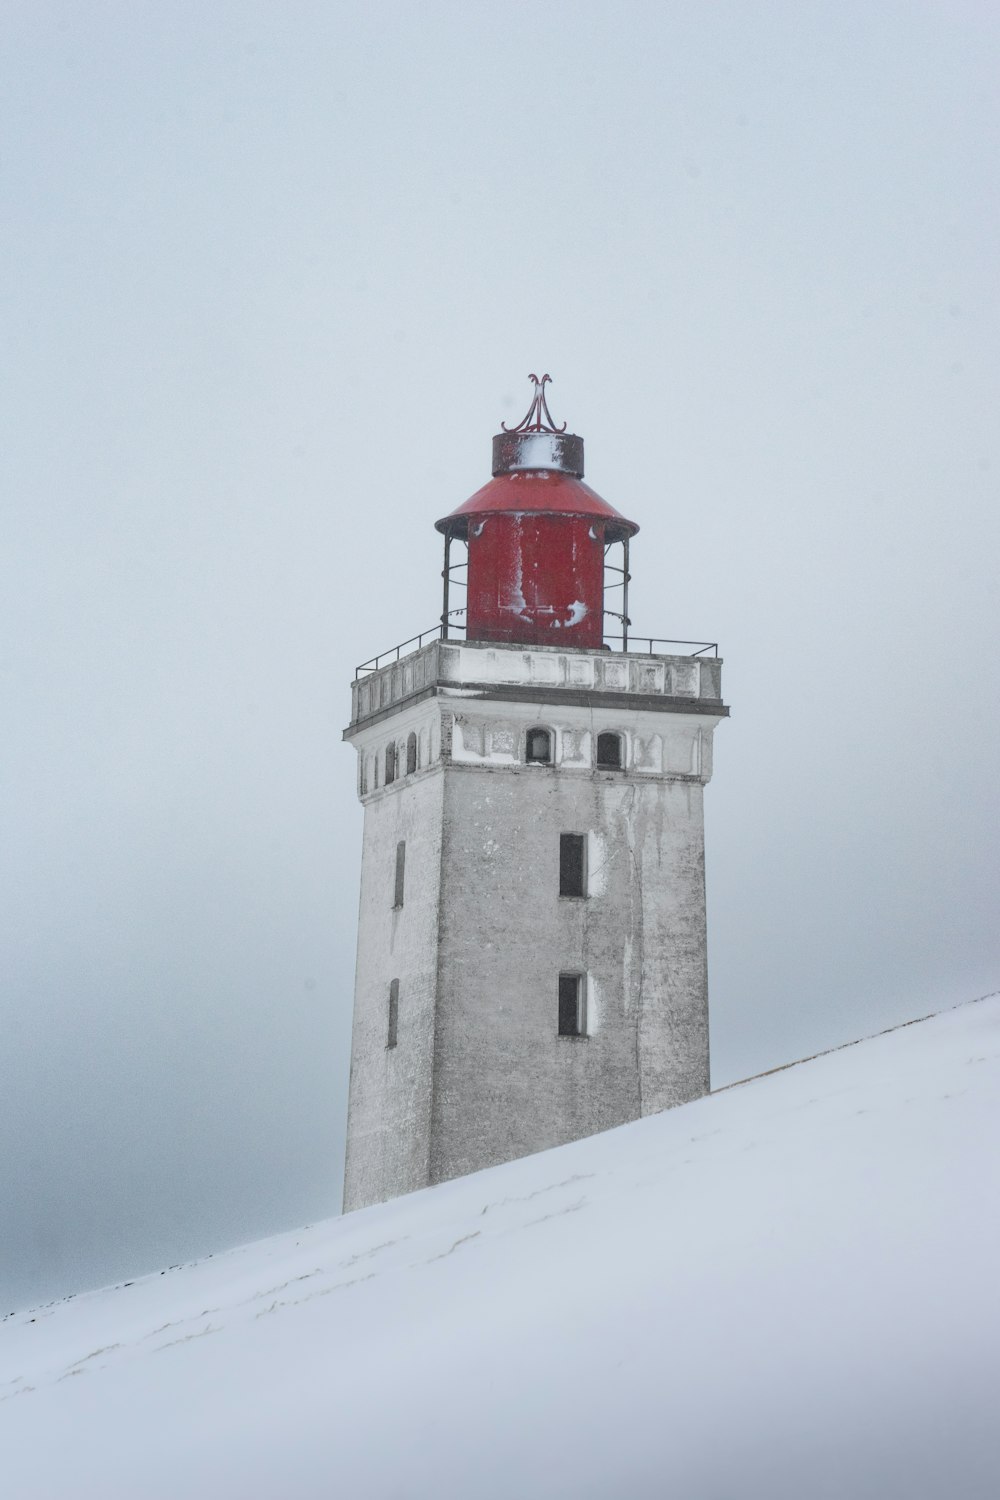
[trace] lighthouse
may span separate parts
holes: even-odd
[[[638,528],[584,482],[584,440],[551,420],[547,376],[533,377],[534,397],[523,422],[493,437],[491,480],[436,525],[444,540],[442,613],[436,626],[357,668],[347,738],[356,747],[364,826],[344,1202],[347,1211],[591,1134],[698,1097],[710,1089],[703,791],[711,775],[714,727],[729,713],[721,698],[721,663],[716,644],[636,636],[629,621],[630,544]]]

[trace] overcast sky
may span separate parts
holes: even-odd
[[[716,734],[716,776],[706,795],[713,1079],[720,1084],[999,987],[997,487],[1000,12],[984,3],[389,3],[7,4],[0,61],[4,363],[3,806],[3,1282],[7,1307],[120,1278],[336,1212],[340,1195],[361,830],[353,751],[341,743],[354,664],[431,624],[439,609],[440,540],[432,524],[489,478],[490,435],[529,404],[528,371],[549,371],[552,413],[586,438],[588,482],[642,528],[633,548],[632,616],[640,632],[721,641],[732,718]]]

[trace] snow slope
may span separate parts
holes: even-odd
[[[10,1317],[0,1328],[0,1482],[7,1497],[252,1500],[588,1497],[803,1500],[819,1497],[988,1497],[1000,1495],[1000,1340],[997,1141],[1000,1122],[1000,998],[991,997],[613,1132],[157,1276]]]

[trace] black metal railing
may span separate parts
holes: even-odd
[[[410,638],[356,667],[355,682],[362,676],[378,671],[382,666],[400,661],[402,654],[408,654],[406,648],[410,647],[419,651],[427,641],[443,638],[442,622],[438,621],[426,630]],[[465,608],[449,610],[449,633],[458,630],[464,630],[465,626],[450,622],[450,616],[465,615]]]
[[[693,657],[699,657],[709,653],[712,657],[718,657],[718,643],[673,639],[645,637],[630,631],[627,637],[605,634],[604,639],[605,643],[627,640],[627,648],[623,645],[620,649],[633,654],[668,655],[683,655]],[[662,646],[682,646],[697,647],[697,650],[682,652],[666,652],[653,649]]]
[[[603,642],[610,649],[631,654],[701,656],[718,657],[718,643],[666,638],[656,638],[637,635],[630,631],[628,636],[604,634]],[[450,620],[448,637],[443,637],[441,621],[356,667],[355,681],[378,670],[387,665],[397,663],[406,655],[419,650],[432,640],[454,637],[456,632],[464,632],[465,625]],[[679,652],[658,649],[675,646],[698,648]],[[449,611],[450,616],[465,615],[465,608]]]

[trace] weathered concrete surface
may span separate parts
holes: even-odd
[[[727,713],[721,704],[721,659],[714,656],[655,655],[535,646],[512,647],[473,641],[433,641],[411,654],[363,676],[352,684],[352,726],[389,712],[414,697],[447,690],[506,687],[523,690],[527,698],[542,690],[560,697],[587,695],[634,695],[668,709],[672,699],[693,699],[710,704],[715,712]]]
[[[428,1181],[434,1025],[438,960],[438,923],[444,780],[439,762],[383,793],[366,799],[353,1030],[344,1202],[347,1208],[398,1196]],[[397,1046],[387,1047],[389,985],[395,977],[399,982]],[[406,840],[404,898],[401,909],[394,906],[397,843]]]
[[[446,777],[442,862],[441,953],[435,1034],[430,1181],[438,1181],[586,1135],[702,1094],[708,1090],[708,1030],[700,784],[664,781],[639,786],[611,772],[570,779],[556,768],[526,766],[508,773],[456,767]],[[557,1036],[557,989],[560,970],[588,976],[587,1035],[579,1039]],[[559,832],[587,833],[590,895],[585,899],[559,897]]]
[[[643,701],[623,708],[613,688],[603,708],[595,691],[587,705],[558,690],[544,703],[512,700],[507,684],[469,688],[438,683],[432,696],[410,696],[387,714],[374,713],[348,731],[359,751],[359,785],[366,812],[344,1208],[356,1207],[623,1123],[708,1092],[709,1074],[702,796],[711,771],[711,739],[724,707]],[[586,975],[587,1035],[574,1039],[557,1035],[558,973]],[[559,834],[587,835],[588,896],[559,897]],[[417,771],[384,786],[386,750],[392,744],[401,767],[411,732],[419,746]],[[596,740],[605,729],[623,736],[623,770],[596,769]],[[550,729],[553,764],[526,764],[525,733],[536,725]],[[406,889],[403,910],[392,911],[396,845],[406,839]],[[387,1048],[388,984],[400,979],[399,1045]]]

